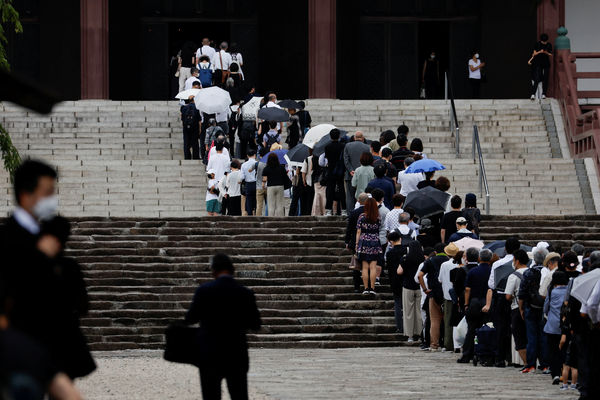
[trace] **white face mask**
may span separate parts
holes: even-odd
[[[475,56],[475,58],[479,59],[479,53],[476,53]]]
[[[36,218],[41,221],[50,219],[56,215],[58,210],[58,205],[59,201],[57,195],[46,197],[37,202],[34,207],[33,212]]]
[[[432,60],[435,59],[435,54],[431,54],[430,57]]]

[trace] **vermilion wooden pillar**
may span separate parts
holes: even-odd
[[[557,34],[557,29],[565,24],[565,0],[544,0],[538,5],[537,16],[537,41],[542,33],[548,34],[550,43],[554,44]],[[555,88],[556,76],[555,78],[556,64],[556,57],[554,57],[550,73],[549,82],[548,95],[552,96],[556,93]]]
[[[309,41],[308,49],[309,51],[309,98],[336,98],[336,0],[309,0],[309,17],[308,21]]]
[[[108,99],[109,93],[108,42],[108,6],[109,0],[80,0],[81,59],[81,99]]]

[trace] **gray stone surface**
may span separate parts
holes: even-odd
[[[479,399],[575,399],[579,393],[573,390],[563,392],[551,384],[549,376],[538,374],[521,375],[516,368],[499,369],[456,364],[456,354],[446,353],[430,353],[408,348],[363,348],[330,350],[316,349],[305,350],[301,349],[251,349],[250,399],[261,400],[329,399]],[[78,382],[79,387],[87,400],[125,399],[169,399],[188,400],[201,398],[197,370],[190,366],[168,363],[162,360],[160,352],[122,352],[118,353],[97,353],[97,360],[100,369],[89,377]]]

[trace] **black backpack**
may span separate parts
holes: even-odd
[[[539,293],[542,267],[538,266],[526,269],[523,273],[523,277],[520,285],[518,297],[533,308],[543,308],[545,299]]]
[[[410,231],[406,234],[402,234],[399,229],[398,227],[396,230],[396,232],[400,235],[401,239],[401,245],[404,246],[408,246],[409,242],[415,240],[412,236],[414,231],[411,229],[408,230]]]
[[[183,129],[187,131],[195,129],[199,129],[199,119],[198,112],[194,104],[188,104],[183,107],[182,111],[182,115]]]
[[[277,143],[278,134],[276,135],[271,135],[267,133],[265,134],[266,142],[266,148],[269,152],[270,150],[272,145],[276,143]]]

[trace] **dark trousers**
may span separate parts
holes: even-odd
[[[480,95],[481,79],[477,79],[469,78],[469,82],[471,87],[471,98],[474,99],[480,99]]]
[[[200,159],[199,138],[199,130],[188,130],[190,131],[184,129],[183,133],[184,151],[184,156],[186,160],[192,159],[192,158],[196,160]]]
[[[303,187],[301,186],[296,186],[292,187],[292,195],[289,212],[288,216],[298,216],[299,214],[301,195]]]
[[[561,372],[562,366],[565,360],[566,350],[566,345],[563,350],[559,349],[559,345],[561,337],[561,334],[545,334],[547,338],[548,349],[547,354],[547,360],[549,361],[549,365],[552,377],[561,376]]]
[[[201,158],[206,164],[207,160],[207,156],[204,141],[205,143],[206,132],[205,128],[203,125],[199,135],[200,146],[200,152]]]
[[[499,362],[506,361],[510,363],[512,359],[511,354],[511,302],[507,300],[505,294],[495,294],[494,301],[493,319],[494,327],[496,328],[498,340],[497,345],[497,354],[496,361]]]
[[[227,197],[223,197],[222,199],[221,206],[221,215],[227,215],[228,206],[229,200]]]
[[[545,359],[546,337],[543,331],[544,322],[542,309],[525,306],[524,311],[524,316],[527,333],[527,367],[536,367],[538,359],[541,367],[547,366],[547,363]]]
[[[326,210],[332,210],[334,201],[338,201],[338,207],[340,211],[346,208],[345,192],[343,179],[338,179],[334,177],[327,179],[326,194]],[[338,212],[334,209],[333,212],[335,214]]]
[[[465,314],[466,321],[468,326],[467,332],[462,349],[462,358],[472,359],[474,355],[474,345],[475,331],[482,326],[485,321],[486,317],[481,311],[482,308],[485,303],[485,299],[474,298],[470,300],[469,308]]]
[[[354,288],[356,290],[360,290],[361,285],[363,284],[362,281],[361,271],[357,270],[353,270],[352,272]]]
[[[302,189],[300,201],[301,211],[301,215],[306,216],[310,216],[311,214],[314,196],[314,188],[311,186],[303,186]]]
[[[404,332],[403,321],[403,310],[402,297],[401,291],[400,294],[398,295],[394,294],[394,306],[395,322],[398,332],[402,333]],[[400,291],[403,289],[401,288],[400,287]]]
[[[248,400],[247,377],[247,371],[219,371],[214,368],[208,367],[200,369],[200,377],[203,400],[221,400],[221,383],[223,379],[226,379],[228,390],[232,400]]]
[[[232,197],[228,197],[227,208],[227,215],[234,216],[241,216],[242,212],[241,211],[241,196],[234,196]]]
[[[428,296],[427,296],[425,302],[424,300],[423,309],[426,314],[426,320],[425,318],[424,328],[423,343],[427,346],[429,346],[431,341],[430,333],[431,329],[431,324],[429,306],[429,301],[434,301]]]
[[[254,211],[256,208],[256,182],[246,182],[245,184],[246,190],[246,194],[245,209],[247,213],[249,216],[253,215]]]
[[[542,82],[543,94],[546,95],[548,86],[549,67],[539,66],[534,67],[532,74],[533,82],[531,93],[532,95],[536,94],[539,83]]]

